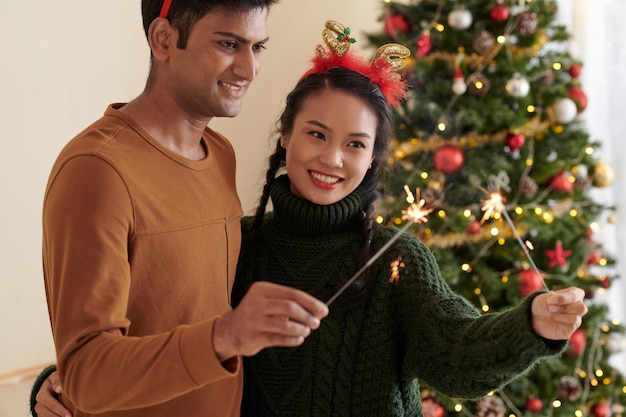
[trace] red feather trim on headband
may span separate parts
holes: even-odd
[[[314,73],[324,73],[334,67],[342,67],[362,74],[378,86],[391,106],[396,106],[405,96],[407,89],[406,83],[396,71],[402,69],[405,65],[404,59],[410,55],[408,48],[398,44],[388,44],[380,47],[371,63],[348,50],[351,38],[345,35],[349,35],[349,29],[334,21],[328,21],[322,36],[329,48],[324,48],[318,45],[315,56],[311,59],[312,67],[300,79]]]

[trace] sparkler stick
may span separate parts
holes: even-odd
[[[534,262],[533,258],[531,256],[527,246],[523,241],[509,215],[505,208],[504,200],[500,193],[491,191],[489,199],[484,201],[483,203],[482,209],[485,213],[481,221],[482,222],[491,217],[496,213],[500,213],[504,218],[510,227],[516,239],[523,251],[533,270],[541,280],[544,288],[548,291],[550,291],[541,273]]]
[[[397,233],[393,236],[346,282],[326,303],[327,307],[335,300],[368,268],[406,231],[414,224],[427,221],[427,215],[433,210],[429,208],[424,208],[425,200],[419,198],[419,188],[417,191],[417,198],[419,202],[415,204],[416,198],[410,190],[405,184],[404,188],[407,193],[407,202],[409,202],[409,207],[405,210],[402,211],[402,219],[409,220],[403,227],[399,229]]]

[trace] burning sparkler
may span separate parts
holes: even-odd
[[[326,303],[328,307],[342,293],[368,268],[406,231],[414,224],[427,222],[427,216],[433,209],[425,207],[426,201],[420,198],[420,193],[418,188],[416,191],[417,197],[412,193],[409,187],[405,184],[404,189],[407,194],[406,200],[409,204],[408,208],[402,211],[402,220],[410,220],[393,236],[345,283]]]
[[[490,191],[488,199],[482,201],[483,205],[482,210],[484,214],[481,220],[481,223],[492,217],[497,213],[501,215],[506,221],[510,227],[517,241],[521,247],[533,270],[541,280],[544,287],[548,292],[549,290],[539,270],[533,260],[528,249],[530,242],[524,243],[515,226],[505,208],[505,199],[498,191]]]

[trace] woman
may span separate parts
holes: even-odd
[[[476,398],[503,386],[546,356],[559,354],[587,311],[583,301],[584,292],[577,288],[529,295],[519,307],[503,313],[484,315],[451,290],[441,278],[433,255],[414,235],[404,234],[331,304],[329,317],[297,348],[269,348],[244,359],[244,392],[241,416],[422,416],[418,380],[423,380],[443,393],[456,397]],[[269,281],[301,289],[322,300],[330,300],[366,261],[396,234],[397,230],[375,224],[373,205],[377,197],[391,133],[391,107],[404,87],[393,71],[405,50],[382,51],[371,65],[342,50],[348,39],[341,25],[330,21],[324,34],[329,49],[319,51],[313,66],[289,95],[278,125],[279,138],[266,175],[266,182],[256,215],[242,219],[244,239],[233,297],[235,306],[257,281]],[[266,205],[271,198],[273,211],[266,214]]]

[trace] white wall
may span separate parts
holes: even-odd
[[[0,324],[0,376],[22,369],[54,360],[41,271],[41,207],[43,192],[51,166],[62,146],[73,136],[101,115],[109,102],[130,100],[143,89],[148,67],[149,54],[141,26],[139,0],[0,0],[0,34],[3,44],[0,60],[0,85],[2,133],[0,157]],[[381,28],[377,20],[383,0],[283,0],[271,11],[269,27],[271,38],[261,74],[250,90],[241,115],[235,119],[216,120],[210,124],[231,139],[238,155],[238,186],[244,207],[248,212],[255,206],[271,132],[285,95],[306,68],[320,37],[325,19],[335,19],[351,27],[362,47],[366,45],[362,32]]]

